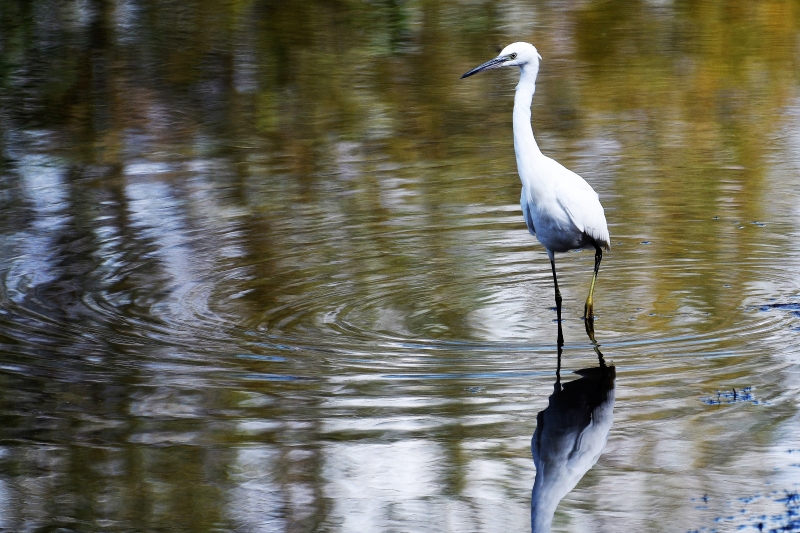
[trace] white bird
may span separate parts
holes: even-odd
[[[518,171],[522,183],[521,207],[529,232],[536,237],[546,250],[552,266],[558,322],[560,326],[561,319],[561,296],[558,286],[553,253],[592,247],[596,250],[594,272],[584,311],[584,319],[593,320],[593,293],[602,256],[602,249],[610,250],[610,239],[603,208],[595,191],[584,179],[541,152],[534,138],[531,122],[531,105],[541,58],[533,44],[518,42],[509,45],[502,50],[499,56],[465,73],[462,79],[482,71],[506,67],[520,67],[520,79],[516,89],[513,112],[513,135]],[[559,342],[563,341],[559,328]]]

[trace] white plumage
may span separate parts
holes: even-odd
[[[520,80],[516,88],[513,113],[514,145],[519,175],[522,183],[521,204],[523,215],[530,233],[536,237],[546,249],[552,265],[559,324],[561,319],[561,298],[556,277],[554,253],[583,248],[594,248],[596,252],[595,269],[583,316],[591,321],[593,309],[593,291],[602,255],[602,249],[610,250],[610,239],[603,208],[596,193],[584,179],[541,152],[535,140],[531,126],[531,105],[541,58],[534,46],[528,43],[518,42],[505,47],[498,57],[487,62],[464,74],[463,78],[484,70],[513,66],[520,67]]]
[[[554,252],[564,252],[574,249],[592,247],[594,241],[608,251],[610,239],[603,210],[597,194],[586,181],[551,158],[537,152],[531,159],[537,159],[536,165],[531,165],[535,170],[529,173],[520,173],[523,185],[521,193],[521,207],[529,230],[542,244],[552,259]]]

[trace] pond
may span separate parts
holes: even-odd
[[[552,519],[552,531],[800,531],[800,58],[800,4],[794,1],[608,2],[453,0],[307,1],[7,0],[0,10],[0,532],[294,532],[531,531],[531,507]],[[458,79],[514,41],[531,41],[543,57],[532,109],[532,126],[542,151],[583,176],[601,196],[612,239],[597,280],[593,344],[581,317],[594,262],[591,250],[557,255],[565,345],[559,349],[550,262],[522,219],[510,117],[518,74],[509,69]]]

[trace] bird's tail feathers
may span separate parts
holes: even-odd
[[[593,239],[598,246],[602,247],[606,251],[610,251],[611,248],[610,243],[610,236],[606,228],[593,228],[587,227],[584,231]]]

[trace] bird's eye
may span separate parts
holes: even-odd
[[[517,53],[511,53],[509,56],[509,58],[513,60],[514,59],[517,57]]]

